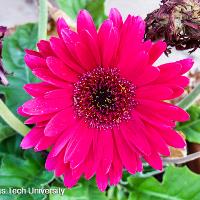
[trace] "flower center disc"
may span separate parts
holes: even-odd
[[[99,67],[91,71],[84,74],[80,79],[75,85],[74,94],[74,104],[76,112],[77,117],[82,118],[88,123],[90,127],[95,128],[106,129],[111,128],[118,125],[121,121],[127,120],[131,118],[131,112],[134,107],[136,103],[134,99],[135,93],[135,86],[130,82],[120,76],[119,69],[113,68],[106,69]]]

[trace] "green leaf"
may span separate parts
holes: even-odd
[[[106,17],[105,13],[105,9],[104,4],[105,0],[67,0],[56,0],[56,1],[61,9],[66,12],[66,14],[74,20],[75,20],[79,10],[84,9],[88,10],[91,14],[97,27],[99,27],[99,26]]]
[[[128,179],[131,189],[131,193],[129,197],[129,200],[180,200],[199,200],[200,198],[199,188],[200,182],[200,176],[192,172],[186,167],[176,167],[170,166],[168,167],[167,167],[163,178],[163,182],[162,183],[153,177],[147,178],[141,179],[143,178],[138,178],[133,176]]]
[[[3,140],[16,134],[16,132],[7,125],[5,123],[1,122],[0,123],[0,142],[4,141]]]
[[[65,190],[64,194],[62,197],[60,194],[54,195],[56,194],[50,194],[49,199],[50,200],[107,200],[105,193],[100,192],[97,187],[94,180],[87,181],[83,180],[81,180],[78,185],[69,190],[69,189],[64,188]],[[55,188],[57,187],[53,187],[51,188]]]
[[[196,105],[192,105],[187,111],[189,112],[190,116],[190,121],[188,121],[184,123],[179,123],[177,126],[177,130],[181,131],[185,134],[186,138],[189,142],[200,143],[200,107]]]
[[[25,200],[29,199],[34,200],[38,200],[45,199],[47,195],[39,193],[33,194],[29,193],[28,188],[32,189],[33,188],[46,188],[50,182],[54,179],[54,175],[44,169],[44,156],[40,153],[36,153],[32,150],[24,151],[20,148],[19,144],[20,144],[22,138],[18,135],[7,139],[3,141],[0,145],[1,168],[0,169],[0,188],[6,189],[7,194],[1,194],[0,199],[6,199],[4,200],[10,199]],[[10,188],[23,188],[26,190],[26,194],[8,194],[9,189]]]
[[[4,94],[6,99],[6,103],[7,105],[15,115],[16,113],[17,108],[27,100],[31,98],[30,97],[23,89],[24,84],[31,82],[36,82],[37,79],[33,76],[31,72],[25,64],[24,61],[24,49],[35,49],[35,47],[37,39],[37,25],[35,24],[26,24],[28,25],[19,26],[14,34],[5,38],[3,44],[3,61],[6,71],[11,74],[7,76],[10,85],[6,86],[0,85],[0,93]]]

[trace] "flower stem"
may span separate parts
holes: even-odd
[[[38,29],[38,40],[45,39],[47,38],[47,32],[48,16],[48,11],[47,0],[39,0],[39,14]]]
[[[0,98],[0,115],[5,122],[12,128],[17,132],[23,136],[24,136],[29,132],[29,128],[20,121],[9,109]]]
[[[200,82],[195,89],[187,96],[178,103],[177,105],[185,110],[187,110],[193,103],[199,99],[200,99]]]
[[[193,153],[181,158],[171,158],[167,157],[162,159],[164,164],[183,164],[194,160],[200,158],[200,151]]]

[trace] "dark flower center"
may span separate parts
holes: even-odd
[[[135,91],[135,86],[130,82],[120,76],[118,69],[114,68],[106,69],[99,67],[83,75],[80,79],[75,85],[74,96],[74,103],[76,114],[78,118],[82,118],[88,123],[90,127],[95,128],[105,129],[110,128],[117,125],[122,121],[127,120],[131,118],[131,112],[134,107],[136,103],[134,99]]]

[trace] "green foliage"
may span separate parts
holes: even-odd
[[[2,122],[2,124],[0,121],[0,142],[9,137],[15,135],[15,131],[9,127],[9,126]]]
[[[200,143],[200,107],[196,105],[192,105],[188,110],[188,111],[190,115],[190,121],[183,123],[179,123],[177,127],[177,130],[182,131],[186,136],[186,138],[189,142]]]
[[[54,177],[53,173],[47,172],[44,168],[44,159],[42,153],[36,153],[30,150],[24,152],[20,147],[20,143],[22,138],[17,135],[3,141],[0,146],[1,167],[0,170],[0,188],[6,190],[7,194],[0,194],[0,200],[9,200],[13,199],[22,200],[27,200],[31,199],[36,200],[41,200],[46,198],[46,194],[27,194],[15,195],[13,194],[8,194],[9,188],[26,188],[28,192],[28,188],[43,188],[48,187],[48,184],[52,181]]]
[[[33,76],[31,72],[25,64],[24,61],[24,49],[34,49],[36,44],[37,38],[37,25],[35,24],[26,24],[28,25],[19,26],[14,34],[5,38],[3,44],[3,62],[6,70],[10,75],[7,77],[10,85],[6,86],[0,85],[0,93],[4,94],[6,99],[6,103],[9,108],[15,114],[18,107],[22,104],[28,99],[31,97],[23,90],[24,83],[25,84],[31,82],[35,82],[36,78]]]
[[[95,183],[94,179],[90,181],[81,180],[78,184],[78,185],[71,189],[69,190],[67,189],[66,188],[63,196],[59,195],[51,195],[49,196],[49,200],[105,200],[109,199],[105,196],[105,193],[100,192],[97,187]],[[55,188],[57,187],[52,187]]]
[[[128,179],[129,184],[131,193],[130,192],[129,200],[165,200],[163,199],[170,200],[199,200],[200,198],[199,188],[200,182],[200,176],[192,172],[186,167],[176,167],[171,166],[167,167],[164,175],[162,183],[152,177],[148,178],[138,178],[133,176]]]
[[[104,4],[105,0],[56,0],[56,1],[61,9],[67,13],[71,18],[75,20],[78,13],[80,9],[85,9],[89,11],[93,17],[95,23],[97,27],[99,26],[102,21],[106,18],[104,10]]]

